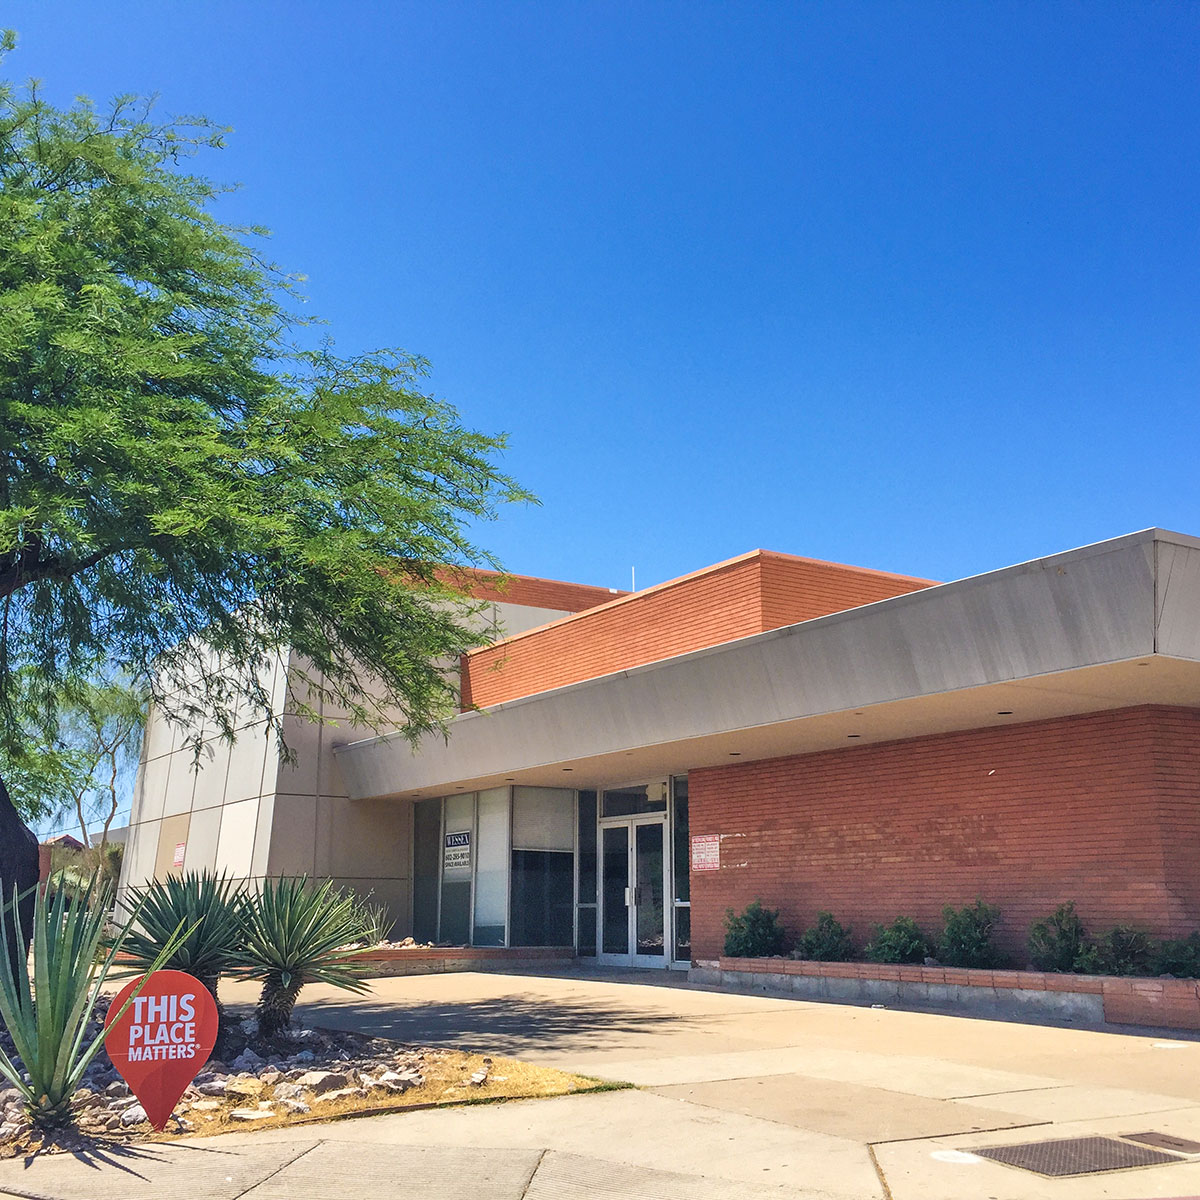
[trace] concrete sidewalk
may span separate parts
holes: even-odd
[[[1154,1197],[1200,1195],[1200,1161],[1069,1179],[1047,1179],[960,1153],[973,1147],[1074,1136],[1156,1131],[1200,1141],[1200,1042],[1171,1037],[1007,1024],[928,1014],[858,1008],[694,990],[675,978],[631,981],[600,971],[571,975],[460,974],[376,980],[369,996],[349,997],[324,988],[305,991],[304,1021],[365,1030],[404,1040],[477,1048],[638,1085],[638,1090],[414,1113],[150,1146],[97,1163],[62,1157],[0,1163],[0,1195],[68,1200],[155,1197],[177,1191],[192,1200],[403,1196],[415,1200],[485,1194],[498,1200],[599,1197],[812,1200],[957,1200],[964,1196],[1011,1198]],[[252,989],[222,985],[226,1002],[250,1002]]]

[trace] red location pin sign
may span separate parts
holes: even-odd
[[[215,999],[198,979],[178,970],[161,970],[132,981],[113,999],[105,1025],[110,1031],[104,1045],[114,1066],[128,1083],[155,1128],[162,1131],[187,1086],[211,1055],[218,1031],[218,1014]],[[146,982],[120,1017],[116,1017],[144,977]]]

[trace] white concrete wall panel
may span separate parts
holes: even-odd
[[[1200,547],[1159,540],[1158,544],[1157,649],[1160,654],[1191,659],[1200,659]]]
[[[219,807],[211,807],[192,812],[185,852],[184,867],[185,872],[210,870],[220,873],[217,861],[217,851],[221,820],[221,811]]]
[[[218,872],[226,872],[235,877],[250,877],[259,805],[260,801],[256,798],[227,804],[221,810],[221,821],[217,847],[216,868]]]
[[[275,755],[276,749],[264,723],[247,727],[238,731],[230,755],[225,794],[225,804],[232,804],[247,799],[256,798],[263,794],[264,773],[269,753]],[[272,760],[271,767],[273,776],[276,762]]]
[[[232,746],[219,738],[208,742],[202,748],[197,770],[194,775],[194,785],[191,808],[193,812],[219,807],[224,801]]]

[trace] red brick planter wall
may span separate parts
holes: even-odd
[[[1003,909],[997,943],[1020,961],[1030,925],[1070,899],[1092,932],[1119,923],[1137,924],[1158,936],[1186,934],[1200,923],[1200,710],[1144,707],[698,770],[689,773],[691,833],[721,835],[721,869],[691,874],[693,954],[714,959],[723,947],[723,914],[757,899],[780,912],[785,927],[799,931],[823,908],[864,938],[872,924],[911,914],[932,935],[940,929],[942,906],[970,904],[977,896]]]
[[[767,958],[763,959],[722,957],[718,960],[721,971],[748,975],[772,975],[957,986],[1001,991],[1050,992],[1101,995],[1105,1020],[1111,1023],[1200,1030],[1200,984],[1192,980],[1131,978],[1001,970],[986,970],[863,963],[830,963]]]

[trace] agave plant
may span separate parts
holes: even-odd
[[[355,960],[369,948],[352,944],[362,941],[364,928],[352,897],[336,890],[330,880],[313,887],[304,876],[266,880],[258,894],[248,899],[242,960],[247,974],[262,981],[262,990],[257,1008],[258,1029],[261,1036],[272,1037],[287,1030],[298,995],[305,984],[319,982],[361,993],[368,989],[355,971]]]
[[[87,1033],[103,986],[112,969],[130,922],[119,928],[103,953],[109,898],[107,887],[93,887],[76,897],[60,886],[50,900],[42,888],[37,889],[31,923],[33,971],[31,979],[26,957],[0,949],[0,1014],[16,1048],[17,1062],[0,1045],[0,1075],[20,1093],[24,1106],[35,1122],[46,1127],[68,1119],[70,1098],[107,1038],[107,1028],[88,1038]],[[13,901],[0,909],[0,942],[5,940],[19,900],[14,889]],[[177,929],[166,938],[159,955],[148,966],[148,972],[159,969],[183,931]]]
[[[224,875],[194,871],[130,890],[138,912],[124,943],[124,955],[141,969],[146,970],[181,924],[188,931],[162,965],[194,975],[217,999],[218,977],[239,965],[246,895]]]

